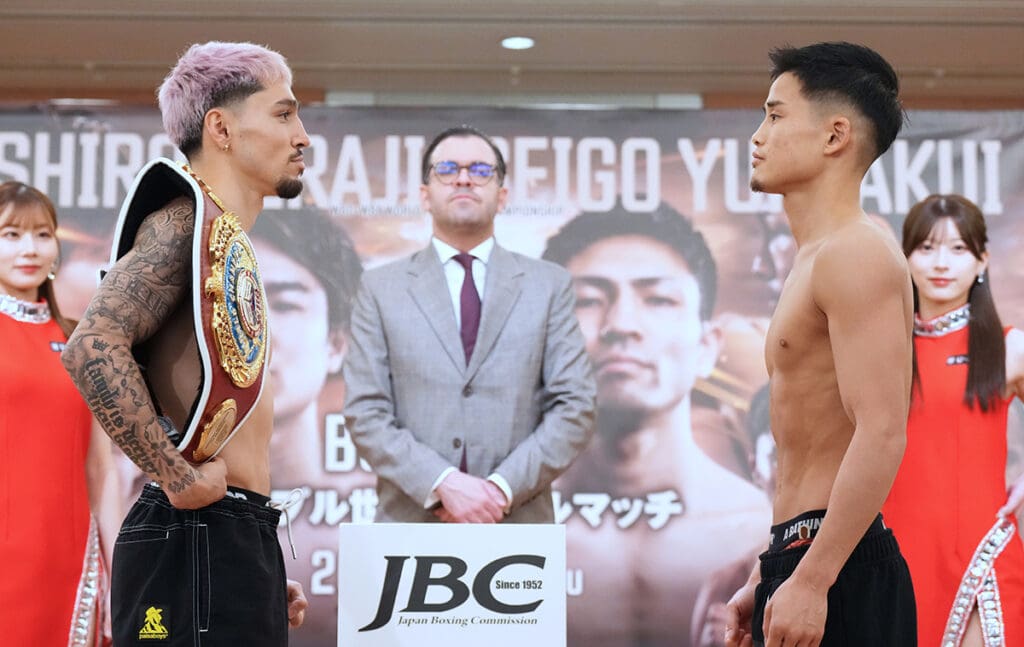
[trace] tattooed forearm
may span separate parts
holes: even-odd
[[[62,361],[101,426],[129,459],[160,484],[176,484],[179,492],[191,483],[188,479],[194,471],[171,444],[159,423],[149,390],[131,350],[133,345],[148,338],[163,326],[178,303],[186,297],[190,283],[191,239],[194,222],[191,202],[179,200],[148,216],[140,228],[133,247],[111,270],[101,284],[62,354]]]
[[[97,415],[103,417],[100,421],[105,428],[119,428],[124,426],[124,421],[117,407],[119,394],[109,386],[104,373],[108,363],[105,358],[95,358],[86,362],[84,366],[85,378],[89,380],[90,392],[93,396],[89,403],[91,408]]]
[[[68,343],[62,356],[65,365],[94,415],[102,427],[130,460],[157,482],[177,481],[192,470],[169,441],[158,421],[148,389],[127,345],[104,341],[92,334],[76,331]]]
[[[174,481],[170,481],[165,484],[167,489],[174,493],[179,493],[187,488],[191,484],[195,483],[198,472],[188,472],[181,479]]]
[[[140,439],[135,424],[123,432],[111,434],[111,438],[128,458],[146,473],[151,475],[158,473],[154,460],[149,454],[145,452],[143,444]]]
[[[175,457],[178,451],[171,444],[162,427],[157,423],[158,430],[147,428],[144,434],[145,441],[148,446],[151,455],[155,457],[162,463],[164,467],[172,467],[175,462]]]

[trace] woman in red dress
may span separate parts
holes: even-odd
[[[110,442],[93,418],[60,362],[60,353],[73,324],[60,315],[53,293],[53,276],[59,256],[55,208],[45,195],[21,182],[0,183],[0,431],[0,644],[39,647],[99,645],[103,638],[101,609],[105,606],[104,562],[109,563],[121,511]]]
[[[898,539],[911,572],[918,606],[919,645],[923,647],[1024,647],[1024,550],[1015,525],[1024,508],[1024,475],[1006,487],[1007,414],[1010,401],[1024,392],[1024,332],[1001,325],[990,291],[986,226],[981,212],[971,201],[956,195],[933,195],[912,207],[903,226],[903,248],[910,265],[915,297],[915,380],[911,402],[906,453],[883,512]]]

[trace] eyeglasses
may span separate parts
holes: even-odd
[[[433,172],[442,184],[450,185],[456,181],[462,170],[466,169],[470,181],[477,186],[485,185],[496,176],[497,170],[495,166],[484,162],[473,162],[467,165],[461,165],[453,161],[447,160],[434,163],[432,167]]]

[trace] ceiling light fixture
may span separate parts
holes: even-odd
[[[521,36],[513,36],[502,39],[501,44],[503,48],[513,50],[524,50],[532,48],[536,42],[532,38]]]

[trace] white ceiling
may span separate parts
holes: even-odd
[[[380,103],[409,102],[410,95],[483,96],[508,103],[527,102],[533,97],[652,95],[700,93],[713,105],[745,104],[766,91],[767,52],[776,45],[843,39],[868,44],[886,56],[902,75],[905,96],[922,105],[1024,107],[1024,0],[848,0],[844,1],[552,0],[375,0],[224,0],[220,1],[152,0],[5,0],[0,8],[0,101],[71,96],[113,97],[146,102],[179,53],[190,43],[211,40],[248,40],[269,45],[288,56],[300,95],[314,99],[330,92],[354,93],[348,99]],[[499,40],[508,35],[531,35],[537,47],[519,53],[500,49]]]

